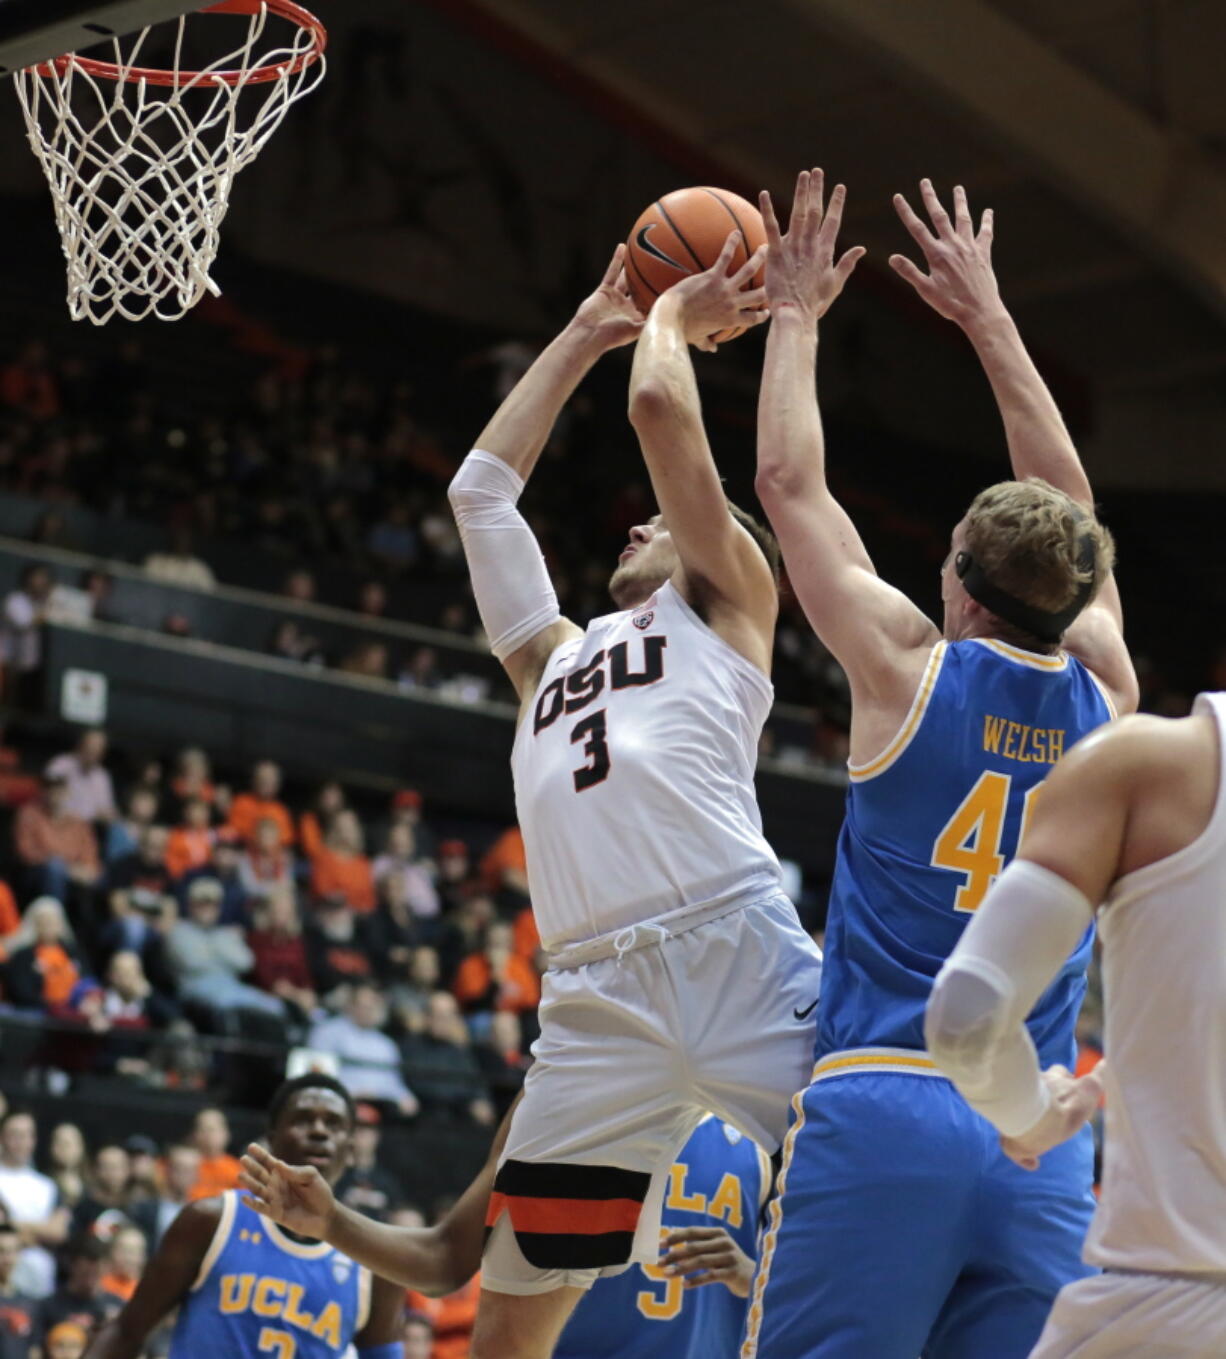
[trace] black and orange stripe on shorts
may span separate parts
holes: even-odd
[[[486,1217],[487,1232],[506,1212],[525,1260],[538,1269],[600,1269],[628,1262],[636,1229],[651,1178],[650,1174],[606,1166],[527,1162],[508,1159],[498,1170]]]

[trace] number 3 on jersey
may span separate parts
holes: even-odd
[[[953,909],[971,913],[978,909],[992,884],[1006,866],[1002,843],[1012,776],[992,771],[985,771],[938,835],[933,848],[931,865],[964,875],[964,881],[957,891]],[[1037,783],[1025,795],[1021,831],[1023,837],[1032,815],[1036,797],[1042,785]]]

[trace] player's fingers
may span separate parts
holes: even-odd
[[[859,262],[867,253],[866,247],[856,246],[848,249],[840,259],[836,267],[836,271],[841,283],[845,283],[852,273]]]
[[[954,206],[954,224],[957,234],[968,241],[973,240],[973,228],[965,188],[961,185],[956,185],[953,192]]]
[[[798,172],[791,210],[789,217],[788,234],[798,236],[803,233],[810,210],[810,173],[807,169]]]
[[[820,239],[833,255],[834,244],[840,228],[846,199],[846,186],[840,183],[835,185],[825,212],[820,231]]]
[[[820,239],[826,212],[824,201],[824,171],[819,167],[814,167],[809,173],[808,206],[803,244],[807,253],[812,252]]]
[[[753,252],[741,266],[730,277],[730,282],[732,286],[738,289],[744,288],[754,277],[765,262],[768,247],[764,245]]]
[[[733,255],[743,239],[740,230],[732,230],[726,239],[711,271],[718,276],[727,276]]]
[[[926,254],[938,243],[936,239],[901,193],[895,193],[893,201],[896,212],[903,224],[916,242]]]
[[[908,257],[897,254],[889,256],[889,263],[896,273],[914,287],[922,294],[930,281],[929,276],[923,273]]]
[[[759,209],[763,219],[763,223],[768,247],[773,252],[781,247],[782,239],[778,221],[775,213],[769,191],[764,190],[759,193]]]
[[[941,202],[930,180],[926,178],[920,181],[921,195],[938,236],[944,238],[949,238],[954,234],[948,213]]]
[[[724,1229],[719,1227],[695,1226],[671,1230],[665,1239],[665,1244],[669,1249],[674,1246],[697,1241],[706,1241],[718,1239],[722,1239],[724,1235]]]
[[[758,308],[766,302],[766,289],[762,287],[741,290],[735,298],[736,305],[743,311]]]
[[[714,1263],[725,1265],[735,1263],[735,1254],[728,1239],[725,1237],[719,1240],[703,1242],[692,1242],[677,1247],[670,1251],[661,1264],[678,1267],[687,1272],[699,1267],[707,1267]]]
[[[982,215],[979,233],[977,239],[983,246],[986,253],[990,255],[994,232],[994,215],[993,210],[989,208],[984,211]]]
[[[255,1165],[271,1171],[279,1167],[281,1163],[269,1150],[260,1143],[252,1142],[248,1146],[242,1160],[251,1160]]]
[[[276,1219],[276,1213],[272,1205],[255,1193],[247,1192],[245,1198],[249,1206],[262,1216]]]
[[[601,286],[609,286],[615,283],[623,268],[625,253],[625,243],[619,243],[615,250],[601,282]]]

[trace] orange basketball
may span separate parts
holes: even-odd
[[[731,230],[739,231],[742,238],[730,264],[730,272],[741,266],[766,240],[759,209],[731,191],[696,186],[671,192],[652,204],[637,220],[627,242],[626,275],[634,302],[645,314],[660,294],[688,275],[703,272],[714,264]],[[714,338],[721,343],[744,333],[742,326],[720,332]],[[761,287],[761,269],[748,286]]]

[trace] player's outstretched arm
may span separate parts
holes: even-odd
[[[894,206],[902,222],[919,247],[929,271],[926,275],[904,254],[891,255],[890,264],[938,314],[956,323],[970,340],[990,382],[1005,428],[1013,474],[1016,479],[1039,476],[1088,508],[1094,507],[1091,489],[1078,454],[1055,401],[1024,346],[1017,328],[1002,299],[992,265],[993,210],[984,210],[976,233],[963,186],[954,187],[954,215],[951,219],[929,179],[920,181],[921,198],[932,225],[928,227],[901,193],[894,196]]]
[[[220,1219],[220,1199],[208,1199],[186,1206],[167,1230],[157,1251],[144,1272],[135,1293],[116,1317],[101,1327],[88,1348],[85,1359],[136,1359],[143,1354],[148,1337],[186,1296],[196,1280]]]
[[[923,254],[929,273],[899,253],[890,257],[890,264],[938,314],[956,323],[970,340],[989,380],[1005,429],[1014,478],[1040,477],[1094,513],[1093,493],[1081,460],[1051,392],[1033,362],[1002,299],[992,264],[993,210],[984,210],[976,233],[963,186],[954,187],[954,217],[950,217],[929,180],[921,180],[921,197],[932,226],[927,226],[901,193],[894,197],[896,211]],[[1103,581],[1093,602],[1069,632],[1065,645],[1108,684],[1120,713],[1136,708],[1136,680],[1122,637],[1122,606],[1114,574]]]
[[[938,631],[906,597],[878,577],[858,531],[827,485],[824,437],[816,392],[818,322],[841,292],[864,250],[856,246],[834,259],[846,190],[839,184],[823,209],[823,172],[817,169],[799,174],[787,235],[782,234],[768,193],[760,198],[767,239],[765,286],[772,319],[767,341],[758,412],[757,492],[780,542],[791,585],[817,634],[846,670],[857,695],[872,697],[893,679],[889,659],[895,652],[932,645]]]
[[[458,1290],[478,1270],[483,1247],[486,1210],[498,1162],[518,1099],[503,1121],[483,1169],[443,1220],[426,1229],[396,1227],[378,1223],[338,1203],[326,1182],[314,1167],[289,1166],[259,1144],[251,1144],[243,1157],[240,1183],[256,1210],[290,1230],[314,1239],[324,1240],[383,1279],[434,1297]]]
[[[775,585],[764,557],[746,530],[733,518],[707,441],[689,344],[708,350],[716,348],[712,336],[725,329],[758,324],[766,319],[761,289],[743,291],[763,262],[758,254],[735,270],[731,263],[741,236],[733,231],[713,267],[673,286],[655,302],[637,343],[630,384],[629,415],[638,437],[658,504],[678,555],[684,576],[683,592],[693,604],[747,621],[747,627],[733,629],[728,639],[768,674],[777,602]]]
[[[563,406],[601,354],[635,339],[643,323],[629,296],[622,265],[625,248],[619,245],[597,289],[581,305],[564,331],[542,352],[487,425],[448,489],[469,566],[474,594],[491,648],[504,666],[522,700],[529,698],[552,651],[578,629],[560,615],[557,598],[535,538],[516,505]]]

